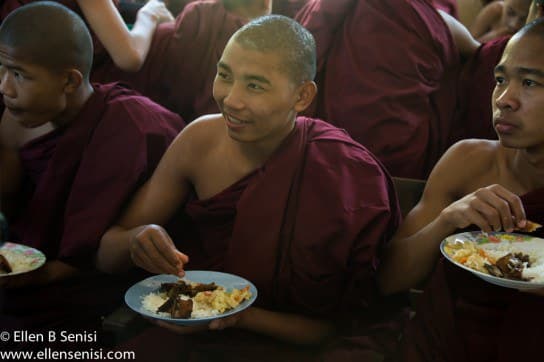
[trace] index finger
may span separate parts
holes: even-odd
[[[170,265],[175,266],[179,270],[181,262],[178,256],[179,251],[178,251],[168,233],[161,228],[157,232],[150,235],[151,242],[152,242],[155,248],[160,254]]]
[[[522,201],[519,196],[501,187],[495,190],[498,196],[502,198],[507,201],[510,207],[511,212],[515,220],[515,225],[522,228],[525,224],[526,220],[526,216]]]

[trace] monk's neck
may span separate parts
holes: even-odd
[[[263,166],[293,132],[296,124],[293,120],[292,125],[288,128],[281,130],[278,134],[256,142],[242,142],[231,139],[229,146],[231,154],[242,163],[245,164],[248,170],[254,170]]]
[[[66,107],[64,111],[56,120],[52,122],[55,128],[59,128],[68,127],[71,122],[76,118],[89,99],[93,95],[94,91],[91,85],[88,83],[81,86],[78,90],[66,97]]]
[[[513,172],[526,187],[528,190],[532,190],[544,187],[544,150],[518,150],[513,151],[511,155],[511,165]]]

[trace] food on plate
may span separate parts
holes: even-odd
[[[196,283],[184,280],[180,280],[174,283],[162,283],[157,292],[153,292],[144,296],[142,306],[149,311],[174,318],[199,318],[208,317],[221,314],[236,307],[245,300],[250,299],[252,295],[249,289],[249,285],[241,289],[233,289],[229,291],[222,287],[213,283],[206,284],[200,283]]]
[[[6,257],[2,254],[0,252],[0,274],[12,273],[12,268]]]
[[[539,228],[543,226],[539,224],[538,223],[527,220],[526,224],[524,228],[515,228],[516,231],[528,232],[530,233],[535,231]]]
[[[476,236],[474,241],[456,238],[444,244],[444,250],[449,257],[456,262],[477,271],[502,278],[540,283],[544,283],[544,240],[528,236],[512,234],[487,234],[483,233]]]

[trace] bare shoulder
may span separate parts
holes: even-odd
[[[193,156],[206,154],[210,152],[224,135],[224,127],[221,114],[212,114],[200,117],[188,124],[176,138],[174,142],[176,148],[180,148],[192,154]]]
[[[429,177],[428,184],[429,188],[436,188],[451,194],[462,194],[480,184],[482,179],[488,179],[498,172],[498,162],[500,150],[499,141],[476,139],[467,139],[459,142],[450,147],[435,166]]]
[[[484,7],[481,11],[481,12],[487,16],[492,18],[495,17],[499,18],[502,16],[503,6],[504,6],[503,1],[493,1]]]

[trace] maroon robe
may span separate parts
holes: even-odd
[[[442,259],[438,264],[434,274],[428,286],[420,297],[415,317],[410,323],[405,334],[403,357],[407,361],[472,361],[477,362],[496,361],[501,362],[531,360],[541,355],[543,315],[542,308],[544,297],[497,286],[487,283],[468,272]],[[540,224],[544,223],[544,189],[539,189],[522,196],[527,218]],[[533,235],[542,237],[544,233],[541,228]]]
[[[155,33],[150,51],[141,70],[136,73],[113,71],[108,74],[103,73],[102,80],[122,80],[158,103],[179,114],[187,121],[191,121],[201,115],[220,112],[212,94],[212,86],[216,73],[217,63],[230,36],[247,21],[226,10],[221,0],[208,0],[206,1],[196,1],[188,4],[174,22],[160,24]]]
[[[274,0],[272,6],[272,13],[275,14],[282,15],[294,18],[300,9],[307,3],[312,0]]]
[[[331,1],[317,0],[307,5],[314,8],[332,8],[332,16],[318,16],[324,20],[314,20],[316,13],[303,8],[297,16],[297,20],[315,35],[318,49],[319,63],[318,85],[320,90],[317,99],[317,117],[347,130],[354,139],[369,148],[394,176],[425,178],[432,167],[449,145],[453,117],[456,101],[456,86],[459,55],[448,28],[435,8],[426,0],[382,0],[338,1],[337,17]],[[339,20],[343,23],[336,29]]]
[[[438,9],[444,11],[452,16],[457,19],[459,18],[457,0],[432,0],[433,5]]]
[[[11,230],[12,240],[37,248],[45,253],[49,260],[60,260],[82,270],[82,277],[41,287],[31,287],[6,291],[2,318],[7,317],[13,318],[25,328],[63,325],[76,326],[89,322],[99,323],[98,317],[107,308],[121,304],[121,295],[127,284],[117,284],[124,279],[99,275],[92,268],[95,254],[101,237],[108,227],[119,217],[120,213],[134,191],[150,176],[169,144],[184,125],[180,117],[132,91],[115,84],[93,86],[95,91],[68,128],[56,130],[26,144],[20,151],[26,179],[26,193],[20,214],[13,222]]]
[[[494,68],[500,60],[509,37],[504,37],[482,44],[477,51],[464,66],[460,79],[460,88],[459,93],[460,103],[456,117],[457,118],[455,131],[452,135],[454,141],[470,138],[497,139],[497,136],[492,124],[492,95],[495,85]]]
[[[167,356],[161,356],[166,360],[184,355],[190,360],[206,360],[220,355],[222,360],[258,360],[295,361],[319,359],[336,360],[361,360],[394,351],[396,331],[390,320],[399,316],[399,309],[378,297],[374,278],[381,250],[399,223],[400,213],[390,177],[376,159],[363,147],[352,140],[345,132],[320,121],[300,117],[294,131],[264,166],[208,200],[190,200],[185,209],[191,228],[183,228],[184,235],[178,239],[178,248],[190,255],[190,269],[212,269],[241,275],[254,283],[259,291],[257,305],[269,309],[328,319],[338,324],[340,335],[317,348],[299,348],[248,332],[232,329],[198,336],[186,337],[155,329],[139,337],[131,346],[163,342]],[[143,352],[135,351],[142,360],[151,357]]]

